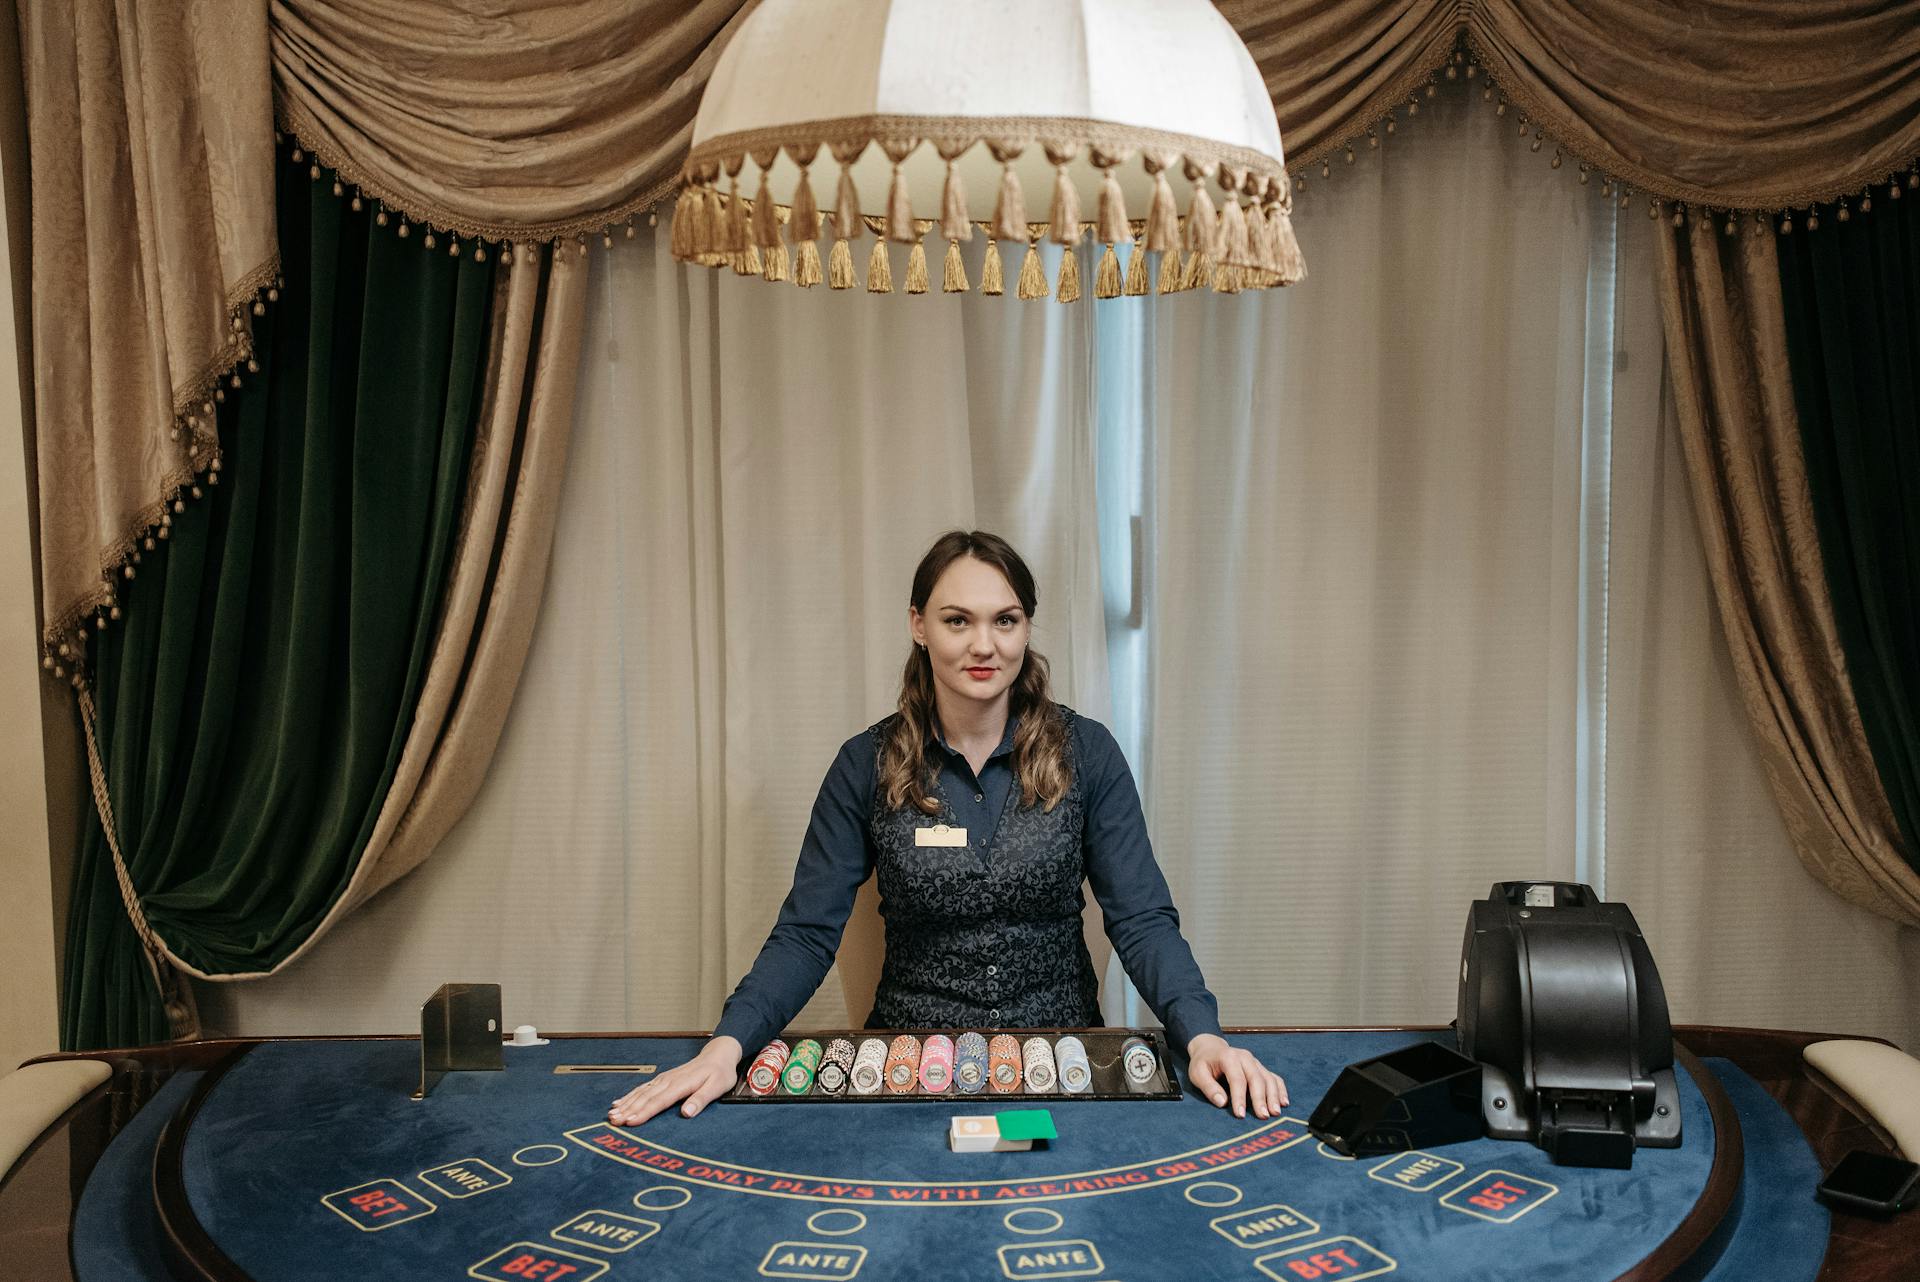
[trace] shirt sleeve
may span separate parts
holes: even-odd
[[[867,831],[873,784],[874,751],[870,734],[862,733],[843,745],[823,780],[797,861],[793,881],[776,922],[753,965],[726,1002],[714,1034],[735,1037],[750,1057],[787,1025],[812,996],[831,967],[859,888],[874,868]]]
[[[1220,1033],[1217,1004],[1179,927],[1179,919],[1165,879],[1152,852],[1135,783],[1124,757],[1110,732],[1098,722],[1077,715],[1074,722],[1085,801],[1084,857],[1089,883],[1103,913],[1104,928],[1126,971],[1166,1029],[1176,1049],[1183,1054],[1194,1036]]]

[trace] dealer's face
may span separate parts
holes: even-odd
[[[953,562],[935,583],[924,614],[909,607],[910,625],[914,641],[926,647],[936,683],[950,694],[984,704],[1005,697],[1022,668],[1030,634],[1030,621],[1006,578],[997,568],[971,557],[962,557]]]

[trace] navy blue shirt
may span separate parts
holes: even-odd
[[[876,868],[869,826],[875,791],[875,737],[865,730],[844,743],[823,780],[797,862],[793,884],[759,957],[727,1001],[715,1033],[735,1037],[751,1056],[786,1026],[812,996],[831,966],[858,890]],[[1112,733],[1094,720],[1074,715],[1075,756],[1085,808],[1083,856],[1088,882],[1103,913],[1104,928],[1126,970],[1181,1052],[1199,1034],[1220,1032],[1216,1003],[1179,928],[1178,914],[1152,851],[1133,778]],[[939,767],[938,786],[973,842],[984,847],[1013,788],[1012,751],[1016,723],[1010,718],[1003,738],[977,777],[963,754],[936,735],[928,751]]]

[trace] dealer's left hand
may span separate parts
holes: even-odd
[[[1235,1117],[1244,1117],[1250,1104],[1257,1119],[1277,1117],[1289,1101],[1285,1083],[1246,1049],[1233,1047],[1218,1035],[1202,1034],[1193,1038],[1188,1046],[1189,1074],[1202,1095],[1217,1106],[1230,1106]]]

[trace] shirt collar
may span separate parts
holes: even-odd
[[[1019,722],[1017,717],[1010,715],[1003,733],[1002,739],[988,759],[992,760],[1011,753]],[[950,755],[959,756],[960,752],[949,744],[936,719],[931,723],[929,732],[932,742]]]

